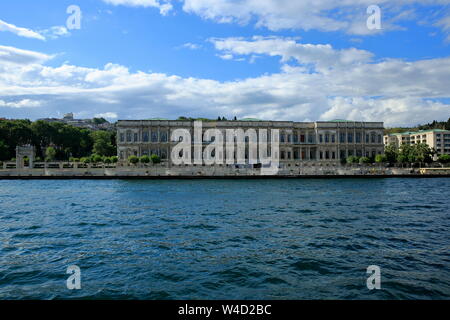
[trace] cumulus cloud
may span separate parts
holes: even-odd
[[[103,0],[103,2],[117,6],[118,5],[128,6],[133,7],[154,7],[159,9],[162,15],[166,15],[167,13],[173,9],[173,7],[170,1],[149,0]]]
[[[280,56],[280,72],[245,79],[225,82],[207,79],[188,78],[158,73],[132,72],[125,66],[109,63],[102,68],[89,68],[65,64],[58,67],[45,66],[45,62],[49,55],[25,51],[28,56],[44,57],[31,63],[0,62],[0,111],[3,116],[18,118],[25,117],[32,119],[72,112],[90,117],[102,115],[111,119],[142,119],[154,117],[175,118],[182,115],[196,117],[252,117],[264,119],[305,121],[341,118],[370,121],[384,121],[387,126],[400,125],[412,125],[438,119],[447,119],[450,115],[450,105],[446,102],[450,96],[450,58],[422,60],[412,62],[399,59],[375,60],[370,52],[348,48],[339,50],[327,45],[301,43],[290,38],[258,38],[246,39],[215,39],[219,52],[228,51],[240,57],[254,56]],[[11,103],[26,106],[25,99],[40,102],[33,108],[14,108]],[[19,52],[24,51],[10,47],[8,51]]]
[[[18,27],[12,24],[6,22],[2,20],[0,20],[0,31],[4,31],[11,32],[19,36],[23,37],[36,39],[41,40],[45,40],[44,36],[32,30],[26,28],[20,27]]]

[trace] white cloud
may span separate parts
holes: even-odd
[[[10,24],[2,20],[0,20],[0,31],[4,31],[11,32],[19,36],[28,38],[32,38],[41,40],[45,40],[45,37],[38,33],[32,30],[26,28],[20,27],[18,27],[12,24]]]
[[[356,34],[365,35],[378,33],[367,28],[366,23],[368,16],[366,10],[369,5],[378,4],[382,10],[382,25],[383,31],[402,28],[396,23],[414,18],[415,14],[414,5],[418,4],[426,6],[448,4],[448,0],[379,0],[375,2],[371,0],[303,0],[299,1],[285,0],[243,0],[239,1],[221,0],[184,0],[183,9],[187,12],[196,14],[203,18],[222,23],[236,23],[245,25],[256,21],[256,27],[265,27],[273,31],[288,29],[317,30],[324,31],[344,31],[350,34]]]
[[[170,11],[174,8],[173,7],[170,2],[170,0],[168,1],[150,0],[103,0],[103,2],[117,6],[117,5],[121,5],[133,7],[154,7],[159,9],[161,14],[165,15]]]
[[[230,117],[254,117],[264,119],[300,121],[339,118],[372,121],[384,121],[387,126],[400,125],[411,125],[449,118],[450,105],[446,102],[450,96],[450,58],[433,59],[410,62],[399,59],[375,61],[369,51],[355,51],[351,48],[338,50],[326,45],[300,43],[291,39],[275,38],[254,38],[250,39],[215,39],[225,49],[242,57],[279,55],[281,71],[277,73],[239,80],[224,82],[206,79],[188,78],[157,73],[132,72],[125,66],[109,63],[103,68],[88,68],[65,64],[58,67],[43,66],[46,59],[35,59],[33,63],[0,62],[0,110],[3,116],[17,118],[38,118],[71,112],[91,117],[98,115],[108,115],[112,119],[143,119],[153,117],[175,118],[181,115],[197,117],[201,116],[215,118],[219,115]],[[22,100],[39,101],[39,108],[13,108],[11,103],[25,106]],[[39,53],[26,51],[28,56],[49,56]],[[13,52],[19,52],[24,50],[8,48]]]
[[[5,46],[0,46],[0,64],[11,64],[11,63],[23,65],[27,64],[42,63],[46,61],[51,59],[53,56],[33,51],[24,50],[13,47]]]
[[[69,36],[70,34],[66,27],[62,26],[53,26],[53,27],[41,31],[40,33],[44,35],[45,35],[46,38],[55,39],[65,36]]]
[[[41,102],[28,99],[22,99],[24,100],[13,101],[7,102],[3,100],[0,100],[0,107],[15,108],[33,108],[41,106]]]
[[[105,112],[107,113],[102,113],[94,115],[95,118],[100,118],[113,119],[117,119],[118,117],[117,113],[111,112]]]
[[[197,50],[201,48],[201,45],[192,43],[190,43],[189,42],[184,44],[180,47],[183,48],[184,48],[192,50]]]
[[[271,56],[281,56],[281,62],[287,62],[292,59],[296,59],[298,63],[305,64],[316,64],[318,68],[329,68],[333,66],[347,67],[352,64],[369,62],[373,55],[369,52],[353,48],[342,50],[334,50],[331,45],[317,45],[297,43],[295,39],[290,38],[254,36],[251,40],[240,38],[210,39],[217,50],[225,52],[225,56],[233,54],[240,55],[246,55],[263,54]]]

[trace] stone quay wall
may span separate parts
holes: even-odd
[[[450,169],[441,169],[425,170],[418,168],[401,168],[376,165],[341,165],[337,164],[321,165],[305,165],[280,168],[276,175],[263,175],[260,168],[252,168],[228,166],[176,166],[170,167],[164,164],[152,165],[116,165],[86,165],[80,166],[60,163],[59,165],[46,165],[40,168],[8,168],[4,166],[0,170],[0,179],[20,179],[59,178],[64,179],[101,178],[106,179],[125,178],[300,178],[317,177],[321,178],[346,177],[450,177]]]

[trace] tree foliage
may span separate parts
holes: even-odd
[[[74,127],[65,123],[57,122],[48,122],[39,120],[34,122],[27,120],[0,120],[0,160],[9,160],[15,157],[15,152],[16,146],[30,144],[36,147],[36,157],[42,158],[46,157],[45,152],[47,148],[51,146],[55,149],[55,160],[66,160],[72,157],[80,158],[89,156],[93,153],[110,156],[116,154],[116,145],[115,132],[101,131],[94,131],[87,129]],[[96,148],[94,150],[94,143]]]
[[[161,162],[161,158],[157,155],[153,154],[150,158],[153,164],[157,164]]]

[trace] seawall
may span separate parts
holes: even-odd
[[[128,166],[108,167],[66,168],[62,168],[16,169],[0,169],[0,180],[4,179],[240,179],[283,178],[358,178],[417,177],[450,177],[450,168],[440,169],[399,168],[378,166],[356,166],[322,165],[320,166],[296,166],[280,168],[276,175],[261,175],[261,169],[251,168],[240,168],[217,166],[201,166],[173,167],[159,166],[137,167]]]

